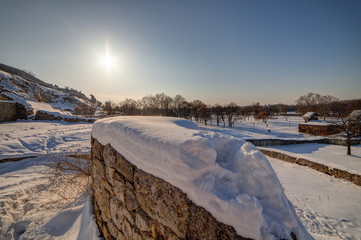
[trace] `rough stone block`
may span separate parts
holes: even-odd
[[[95,198],[101,211],[101,215],[103,220],[107,222],[110,221],[111,217],[110,206],[110,200],[111,196],[109,192],[105,189],[104,190],[101,195],[97,194],[96,193]]]
[[[144,231],[149,232],[151,231],[151,227],[154,222],[144,211],[141,210],[137,212],[135,216],[135,224],[138,228],[140,231]]]
[[[120,231],[112,222],[108,222],[107,225],[107,227],[111,235],[116,239],[118,238],[118,235]]]
[[[135,223],[135,213],[129,212],[124,206],[121,210],[122,213],[131,224],[134,225]]]
[[[112,220],[112,221],[116,226],[117,228],[121,229],[123,228],[123,224],[124,220],[123,215],[121,212],[121,210],[123,206],[122,204],[117,198],[113,197],[110,201],[110,209]]]
[[[109,167],[115,168],[116,166],[117,157],[116,156],[116,151],[110,144],[106,144],[103,151],[103,158],[106,166]]]
[[[115,172],[113,175],[114,188],[114,192],[117,198],[123,203],[125,203],[125,197],[124,193],[125,193],[126,186],[125,182],[119,174]]]
[[[141,207],[149,216],[164,225],[168,227],[173,231],[181,238],[185,238],[188,226],[189,208],[189,203],[186,194],[179,189],[161,179],[155,177],[141,170],[137,169],[134,175],[134,181],[136,192],[136,196]]]
[[[123,234],[124,232],[125,239],[130,240],[142,240],[141,234],[135,229],[134,229],[128,221],[125,221],[123,225]]]
[[[100,144],[97,140],[98,139],[93,138],[93,144],[91,150],[92,154],[96,157],[101,160],[102,158],[103,160],[103,152],[104,146]]]
[[[103,179],[102,184],[107,191],[112,195],[114,195],[113,187],[105,180],[104,181]]]
[[[128,181],[132,183],[134,178],[134,174],[136,167],[128,161],[121,155],[118,153],[117,152],[116,157],[117,157],[116,170],[124,176]]]
[[[192,202],[191,207],[189,225],[187,235],[187,239],[234,239],[240,240],[247,239],[240,236],[239,237],[233,227],[220,223],[207,211],[203,208],[195,205]]]
[[[92,161],[92,166],[91,173],[92,171],[92,176],[101,177],[99,178],[105,179],[105,167],[101,161],[96,158],[93,158]]]
[[[114,181],[113,177],[115,170],[114,168],[109,167],[105,167],[106,173],[106,179],[113,187],[114,185]]]
[[[132,189],[129,188],[127,183],[124,194],[124,196],[127,210],[131,212],[138,209],[139,208],[139,204],[137,199]]]

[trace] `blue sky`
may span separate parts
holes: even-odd
[[[34,0],[30,1],[2,0],[0,18],[0,62],[9,65],[34,72],[40,79],[63,87],[68,86],[89,94],[93,94],[102,101],[111,100],[118,102],[127,97],[138,99],[146,95],[164,92],[169,95],[181,94],[189,100],[200,99],[210,104],[235,102],[242,105],[258,102],[262,104],[283,103],[292,104],[300,96],[312,91],[324,95],[332,95],[342,99],[361,98],[361,1],[335,0],[282,0],[194,1],[70,1]],[[107,70],[100,62],[107,50],[117,60],[116,67]]]

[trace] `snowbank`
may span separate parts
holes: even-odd
[[[117,117],[96,121],[92,129],[92,136],[104,145],[109,143],[128,160],[141,169],[168,182],[184,191],[194,203],[205,208],[218,220],[234,227],[239,235],[255,239],[270,239],[279,238],[290,239],[290,233],[294,232],[299,239],[312,239],[300,222],[292,206],[289,202],[275,173],[266,158],[252,144],[224,135],[202,130],[194,123],[183,119],[159,117]]]

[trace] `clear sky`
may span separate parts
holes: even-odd
[[[186,0],[179,1],[167,0],[92,1],[24,0],[0,0],[0,63],[32,71],[42,80],[63,87],[67,86],[95,96],[99,101],[112,100],[116,103],[127,97],[138,99],[144,96],[163,92],[171,96],[181,94],[188,100],[199,99],[210,104],[235,102],[242,105],[258,102],[262,104],[283,103],[292,104],[300,96],[312,91],[324,95],[332,95],[342,99],[361,98],[361,0],[236,0],[216,0],[212,1]]]

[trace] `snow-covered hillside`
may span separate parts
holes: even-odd
[[[37,110],[43,110],[51,112],[58,112],[64,115],[70,115],[76,107],[84,103],[85,104],[90,105],[89,100],[85,95],[75,91],[76,90],[63,89],[47,84],[41,84],[7,72],[0,70],[0,100],[11,100],[21,104],[25,108],[26,114],[30,117],[35,114]]]

